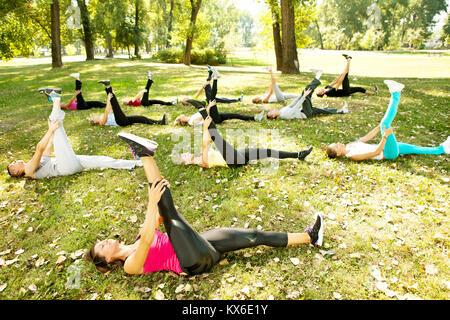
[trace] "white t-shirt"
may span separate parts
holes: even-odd
[[[378,145],[373,144],[369,144],[362,142],[353,142],[346,145],[346,150],[350,150],[346,155],[348,158],[355,155],[363,154],[371,152],[374,152],[378,147]],[[371,159],[378,160],[383,160],[384,156],[383,152],[380,153],[380,154],[376,156],[371,158]]]
[[[204,120],[203,119],[202,115],[198,112],[196,113],[190,117],[189,121],[188,122],[189,125],[192,126],[202,124]],[[201,119],[202,120],[196,123],[197,119]]]
[[[106,123],[104,124],[107,126],[118,126],[118,125],[115,120],[115,117],[113,113],[109,113],[107,119]]]
[[[58,171],[57,172],[56,160],[55,158],[47,157],[48,156],[43,156],[40,161],[40,165],[38,169],[35,172],[35,178],[37,179],[41,179],[49,177],[59,176],[60,175]]]

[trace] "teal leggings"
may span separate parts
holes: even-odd
[[[398,143],[396,139],[394,133],[393,133],[387,138],[385,146],[383,150],[384,154],[384,158],[390,160],[396,159],[399,155],[412,154],[428,154],[437,155],[445,153],[443,146],[441,145],[437,147],[422,147],[399,142]],[[400,100],[401,94],[400,92],[393,92],[391,98],[390,103],[386,112],[380,124],[381,133],[383,137],[383,126],[387,129],[391,127],[391,124],[395,117],[397,112],[398,106]]]

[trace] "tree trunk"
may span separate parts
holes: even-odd
[[[280,25],[279,21],[280,21],[278,13],[274,12],[272,12],[273,14],[273,18],[274,22],[272,25],[273,29],[273,33],[274,47],[276,57],[277,69],[279,71],[281,71],[283,63],[282,51],[281,32]]]
[[[322,35],[320,30],[319,25],[317,20],[315,20],[315,23],[319,36],[320,45],[322,50],[324,50],[323,40]]]
[[[90,26],[89,12],[88,12],[85,0],[77,0],[78,7],[80,8],[81,20],[83,27],[84,38],[84,42],[86,54],[86,60],[94,60],[94,49],[92,32]]]
[[[282,73],[291,74],[299,74],[299,66],[295,36],[295,13],[294,6],[291,0],[281,0],[282,33],[282,47],[283,59]]]
[[[191,15],[189,29],[187,35],[185,52],[184,53],[183,62],[184,64],[189,66],[191,63],[191,54],[192,46],[194,35],[195,21],[196,23],[197,16],[201,6],[202,0],[190,0],[191,4]]]
[[[108,49],[106,57],[108,58],[112,58],[114,57],[112,43],[112,38],[110,34],[108,34],[107,39],[107,47],[108,45],[107,51]]]
[[[52,68],[59,68],[63,66],[62,59],[61,50],[60,27],[60,9],[59,0],[53,0],[53,3],[51,5],[51,42],[52,54]]]
[[[139,12],[140,10],[139,5],[139,1],[141,0],[135,0],[135,30],[137,33],[139,26]],[[137,40],[136,38],[135,45],[135,51],[134,55],[139,58],[139,45]]]
[[[171,0],[170,3],[170,9],[168,27],[168,31],[166,45],[167,48],[171,47],[171,42],[172,36],[171,38],[171,33],[173,29],[173,14],[174,4],[174,0]]]

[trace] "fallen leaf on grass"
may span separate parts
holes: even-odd
[[[17,258],[13,258],[15,259],[5,261],[4,264],[5,265],[7,266],[12,264],[20,260]]]
[[[342,298],[341,294],[337,293],[338,292],[333,292],[333,297],[336,299],[340,300]]]
[[[11,251],[9,248],[8,250],[1,252],[0,251],[0,256],[2,256],[10,253]]]
[[[21,249],[17,251],[16,250],[15,254],[18,255],[22,254],[24,251],[25,250]]]
[[[425,272],[428,274],[432,275],[437,273],[438,272],[438,268],[435,266],[430,264],[426,264],[428,265],[425,265]]]
[[[226,265],[230,264],[229,263],[227,259],[224,259],[220,261],[219,264],[223,266]]]
[[[37,288],[35,284],[33,284],[29,286],[28,289],[33,292],[36,292],[37,290]]]
[[[164,294],[161,290],[157,290],[154,295],[154,298],[157,300],[164,300],[165,298]]]
[[[247,285],[243,287],[240,291],[241,292],[248,296],[250,293],[250,289]]]
[[[233,283],[235,279],[235,277],[229,277],[231,278],[227,278],[226,281],[230,283]]]
[[[57,260],[56,263],[58,265],[62,263],[66,260],[66,257],[61,255],[59,255]]]
[[[84,254],[85,250],[84,249],[80,249],[74,252],[70,255],[70,258],[74,260],[80,256]]]
[[[297,258],[290,258],[291,262],[295,265],[298,265],[300,262],[301,261]]]
[[[371,268],[371,274],[376,280],[381,282],[382,281],[385,279],[381,276],[381,273],[377,266],[375,265],[373,265],[369,268]]]
[[[35,266],[38,267],[44,264],[45,263],[45,259],[42,257],[41,257],[35,262]]]
[[[295,299],[299,297],[300,296],[300,292],[298,291],[294,291],[290,293],[285,297],[288,299]]]
[[[0,285],[0,292],[5,291],[3,290],[7,287],[7,283],[6,283],[2,285]]]
[[[179,284],[181,285],[177,286],[176,290],[175,288],[175,293],[181,293],[179,292],[183,291],[184,287],[184,284]]]

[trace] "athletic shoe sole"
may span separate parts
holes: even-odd
[[[152,153],[157,149],[158,145],[159,144],[154,141],[137,136],[133,134],[127,133],[119,133],[118,136],[120,138],[130,145],[134,144],[138,144],[138,145],[143,147],[148,150]],[[139,156],[139,155],[134,153],[134,150],[133,152],[134,155]]]

